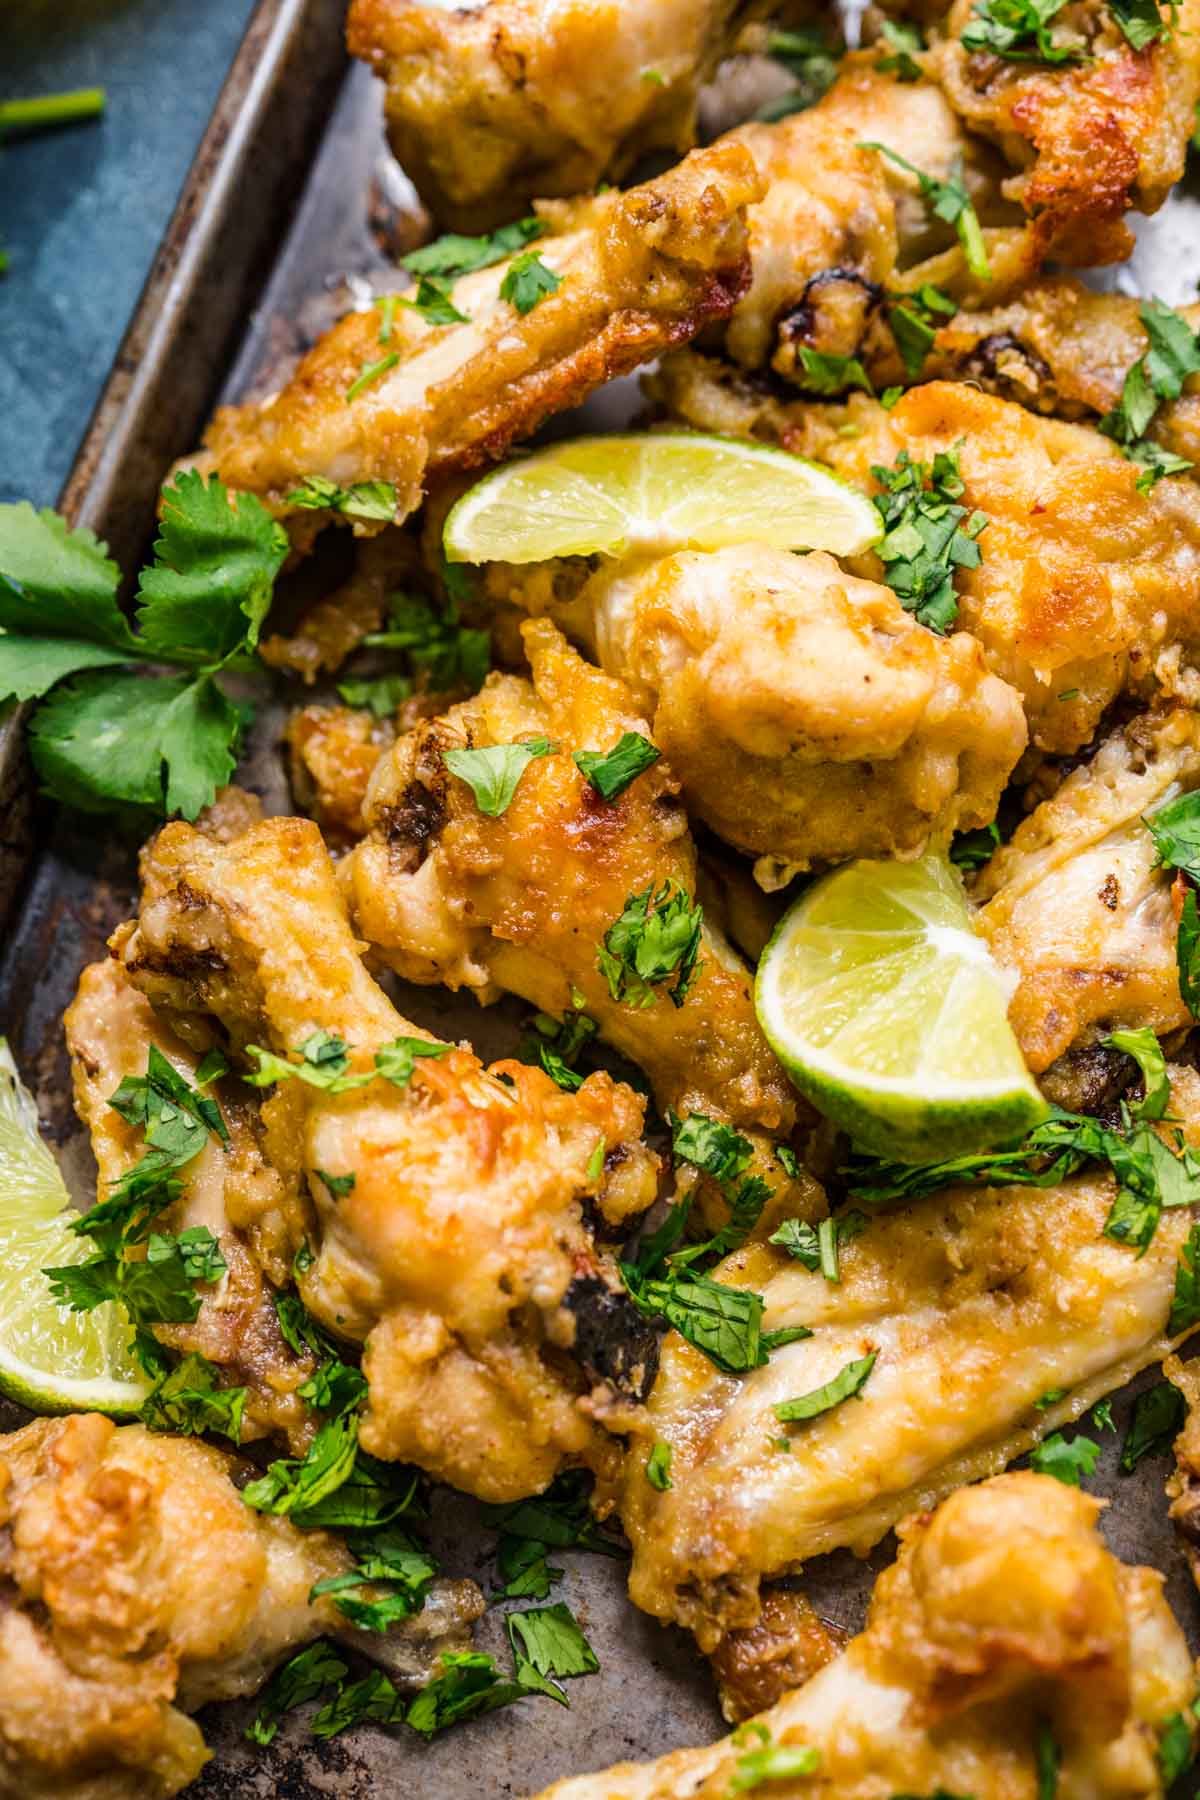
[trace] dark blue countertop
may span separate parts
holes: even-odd
[[[0,244],[8,254],[8,273],[0,277],[0,501],[28,497],[40,505],[55,503],[254,4],[250,0],[9,0],[0,23],[0,100],[103,84],[109,95],[104,119],[10,142],[0,149]]]

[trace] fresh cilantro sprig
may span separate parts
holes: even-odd
[[[141,573],[135,630],[116,604],[121,574],[94,533],[70,528],[52,511],[35,512],[27,503],[0,506],[0,697],[40,701],[30,724],[30,754],[43,785],[54,797],[91,813],[115,810],[196,816],[233,772],[246,715],[218,684],[220,672],[239,665],[255,646],[288,545],[287,536],[252,495],[231,496],[218,480],[185,470],[163,492],[163,509],[153,563]],[[172,665],[182,673],[152,677],[138,665]]]
[[[1100,1454],[1100,1445],[1086,1436],[1077,1436],[1070,1441],[1057,1432],[1048,1436],[1030,1455],[1030,1467],[1036,1473],[1051,1476],[1068,1486],[1081,1487],[1081,1476],[1092,1476]]]
[[[563,278],[547,265],[536,250],[529,250],[514,258],[502,279],[499,290],[501,298],[511,303],[520,316],[526,316],[545,298],[555,293],[563,284]]]
[[[463,780],[470,787],[479,811],[487,817],[501,817],[513,800],[522,776],[530,763],[553,753],[558,747],[544,736],[517,742],[476,748],[443,751],[443,761],[452,774]]]
[[[879,141],[863,141],[858,147],[877,152],[917,179],[919,192],[935,216],[954,226],[970,272],[982,281],[990,281],[991,273],[979,220],[964,181],[961,155],[955,159],[948,179],[944,180],[925,173],[901,155]]]
[[[607,930],[597,953],[597,966],[606,981],[611,999],[639,1009],[652,1005],[658,996],[656,990],[664,988],[675,1007],[682,1007],[697,972],[704,909],[691,899],[684,888],[668,876],[657,891],[651,886],[627,896],[624,911]]]
[[[1051,25],[1068,0],[980,0],[961,36],[962,47],[970,52],[985,51],[1010,61],[1039,62],[1050,66],[1083,60],[1087,45],[1081,39],[1055,40]]]
[[[876,547],[886,579],[904,607],[924,625],[940,634],[948,631],[957,618],[958,600],[954,585],[956,568],[977,568],[982,558],[977,540],[989,521],[983,511],[971,511],[959,503],[964,490],[956,448],[935,454],[932,465],[912,460],[907,450],[901,450],[893,469],[872,465],[871,474],[884,490],[872,499],[884,526],[884,536]]]
[[[160,1377],[141,1409],[141,1420],[150,1430],[186,1435],[218,1434],[240,1444],[242,1422],[247,1396],[246,1387],[221,1387],[220,1371],[202,1355],[191,1353]]]
[[[1200,338],[1182,316],[1155,299],[1142,302],[1138,312],[1149,341],[1148,351],[1126,373],[1119,403],[1099,421],[1098,429],[1117,443],[1126,457],[1142,466],[1136,481],[1137,492],[1148,493],[1163,476],[1186,472],[1193,465],[1146,435],[1162,400],[1178,400],[1188,379],[1200,371]]]
[[[525,1665],[530,1665],[540,1675],[558,1680],[569,1679],[596,1672],[600,1662],[566,1603],[559,1602],[552,1605],[510,1613],[506,1622],[508,1637],[514,1653],[518,1681],[526,1675]]]
[[[468,315],[459,310],[452,297],[452,283],[435,275],[423,275],[418,282],[415,296],[399,295],[399,304],[416,312],[430,326],[443,326],[469,322]]]

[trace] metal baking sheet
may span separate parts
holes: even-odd
[[[342,0],[263,0],[255,15],[63,499],[64,510],[108,538],[125,568],[134,566],[150,535],[156,492],[167,464],[192,446],[214,397],[240,398],[273,385],[281,365],[305,347],[420,228],[415,197],[383,145],[380,90],[364,69],[344,70],[340,46]],[[532,1700],[423,1744],[411,1735],[361,1727],[326,1745],[310,1739],[302,1715],[288,1717],[271,1751],[254,1750],[241,1737],[254,1703],[209,1708],[200,1720],[215,1759],[190,1792],[199,1800],[363,1800],[379,1794],[445,1800],[528,1795],[559,1776],[710,1740],[722,1727],[708,1670],[685,1634],[661,1628],[629,1605],[621,1563],[566,1552],[560,1594],[576,1611],[600,1657],[601,1673],[570,1687],[571,1710]],[[102,954],[105,938],[134,905],[134,849],[88,820],[61,818],[31,800],[14,721],[0,731],[0,907],[13,899],[0,965],[0,1016],[75,1190],[83,1197],[96,1176],[72,1109],[60,1020],[83,964]],[[1200,1647],[1200,1607],[1168,1526],[1162,1488],[1169,1463],[1149,1457],[1130,1478],[1116,1471],[1120,1437],[1105,1433],[1102,1460],[1089,1489],[1112,1497],[1103,1527],[1116,1553],[1166,1570],[1170,1598],[1195,1647]],[[1179,302],[1194,298],[1200,266],[1200,209],[1182,192],[1152,221],[1140,221],[1133,262],[1100,278],[1103,284]],[[434,989],[400,989],[401,1008],[442,1036],[469,1036],[485,1057],[511,1052],[523,1009],[509,1003],[487,1010]],[[894,1554],[888,1539],[864,1562],[842,1552],[810,1564],[803,1582],[821,1615],[841,1627],[858,1628],[876,1575]],[[443,1491],[435,1494],[433,1540],[447,1570],[494,1586],[491,1543],[470,1500]],[[284,712],[297,693],[280,687],[258,718],[241,778],[276,811],[289,805],[278,746]],[[479,1627],[479,1644],[505,1658],[502,1611],[493,1610]],[[1116,1400],[1114,1412],[1122,1436],[1136,1390],[1158,1378],[1150,1371]],[[11,1428],[26,1416],[0,1402],[0,1426]],[[606,395],[601,410],[611,423],[615,400]]]

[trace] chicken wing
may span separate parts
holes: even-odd
[[[618,1508],[634,1549],[630,1593],[652,1615],[690,1628],[706,1651],[758,1616],[760,1584],[836,1547],[865,1552],[914,1506],[928,1506],[963,1482],[991,1475],[1166,1353],[1178,1253],[1191,1227],[1186,1208],[1166,1211],[1144,1256],[1101,1234],[1117,1190],[1111,1175],[1091,1170],[1051,1188],[950,1188],[870,1220],[841,1250],[840,1283],[833,1283],[768,1243],[735,1251],[714,1273],[720,1281],[763,1294],[766,1330],[805,1326],[813,1335],[773,1351],[766,1365],[739,1379],[724,1375],[676,1334],[664,1339],[657,1382],[644,1418],[646,1441],[671,1444],[671,1488],[659,1492],[645,1477],[643,1456],[631,1452],[619,1485]],[[796,1396],[811,1396],[847,1366],[876,1358],[858,1395],[793,1427],[782,1427],[773,1409]],[[1200,1129],[1200,1076],[1175,1068],[1171,1108],[1194,1143]],[[1056,1389],[1065,1397],[1038,1407]]]
[[[7,1800],[164,1800],[187,1786],[209,1759],[200,1730],[187,1714],[212,1701],[252,1694],[286,1653],[340,1624],[332,1598],[309,1598],[314,1583],[349,1570],[353,1559],[337,1539],[249,1509],[234,1483],[238,1459],[195,1440],[159,1436],[94,1415],[38,1420],[0,1440],[0,1794]],[[453,1605],[439,1604],[440,1639],[425,1646],[432,1673],[437,1651],[466,1647],[465,1625],[480,1612],[474,1584],[443,1584]],[[407,1620],[397,1633],[427,1635],[427,1625]]]
[[[462,276],[450,297],[463,322],[433,323],[413,307],[369,308],[346,316],[308,353],[283,389],[262,403],[220,408],[208,430],[206,462],[229,486],[262,494],[281,512],[289,511],[288,494],[309,475],[346,486],[373,479],[395,484],[398,519],[415,509],[428,479],[455,468],[479,466],[534,429],[545,416],[578,402],[600,384],[691,338],[706,322],[725,317],[748,278],[744,207],[761,188],[746,151],[732,144],[692,153],[679,167],[640,187],[546,209],[552,234],[537,241],[537,256],[557,284],[523,312],[506,296],[508,262]]]
[[[549,8],[537,0],[491,0],[466,8],[422,5],[413,0],[354,0],[347,21],[348,48],[386,82],[385,112],[391,147],[436,217],[460,231],[485,230],[526,210],[534,196],[569,196],[624,177],[639,157],[656,150],[683,153],[695,143],[698,92],[755,8],[744,0],[674,0],[649,6],[630,0],[566,0]]]
[[[1171,875],[1156,865],[1156,850],[1144,819],[1177,793],[1200,785],[1200,717],[1179,707],[1162,718],[1143,716],[1109,738],[1089,761],[1069,774],[1055,793],[1022,822],[1012,838],[980,872],[973,894],[982,904],[974,919],[1000,961],[1020,973],[1009,1014],[1029,1066],[1038,1074],[1070,1050],[1083,1050],[1119,1027],[1149,1027],[1161,1036],[1194,1024],[1180,990],[1176,954],[1177,921]]]
[[[1005,185],[1061,260],[1085,265],[1120,260],[1130,253],[1134,239],[1122,217],[1131,207],[1153,213],[1182,174],[1200,91],[1200,4],[1192,0],[1161,9],[1161,35],[1136,49],[1119,26],[1117,14],[1100,0],[1086,0],[1062,13],[1055,30],[1079,52],[1073,61],[1053,67],[1033,56],[1011,58],[968,47],[962,40],[979,15],[977,0],[954,0],[925,60],[965,125],[997,142],[1020,172]]]
[[[658,1158],[641,1143],[642,1104],[628,1088],[596,1073],[574,1094],[563,1093],[543,1072],[513,1061],[486,1071],[466,1049],[439,1046],[400,1017],[363,966],[317,828],[300,819],[273,819],[223,845],[182,824],[167,826],[143,855],[143,898],[137,925],[123,928],[113,941],[132,980],[180,1035],[202,1041],[218,1027],[235,1054],[252,1042],[283,1058],[328,1033],[343,1047],[349,1080],[331,1087],[283,1074],[263,1109],[267,1156],[299,1195],[317,1258],[298,1283],[309,1310],[336,1335],[363,1343],[369,1394],[360,1434],[364,1448],[383,1458],[412,1461],[458,1488],[498,1502],[539,1491],[566,1458],[603,1460],[605,1439],[594,1420],[623,1393],[639,1396],[652,1379],[654,1346],[581,1221],[585,1201],[619,1224],[647,1207],[657,1195]],[[390,1045],[401,1060],[388,1076],[378,1068]]]
[[[680,779],[689,809],[728,842],[759,857],[756,872],[764,887],[779,886],[814,863],[858,856],[918,855],[931,838],[990,822],[1027,739],[1020,695],[988,671],[978,644],[965,632],[944,640],[921,628],[888,588],[846,575],[827,554],[797,556],[750,544],[711,552],[602,564],[567,601],[553,598],[588,565],[493,566],[486,572],[489,591],[536,611],[548,602],[556,620],[628,689]]]
[[[646,721],[623,684],[585,664],[546,619],[522,627],[532,678],[493,675],[477,697],[400,739],[376,768],[365,809],[372,831],[341,866],[356,929],[395,970],[410,980],[470,987],[485,1001],[505,989],[551,1014],[566,1015],[581,1003],[608,1041],[647,1070],[662,1112],[704,1113],[733,1126],[754,1144],[754,1171],[789,1193],[792,1211],[812,1212],[814,1184],[784,1182],[773,1148],[796,1128],[798,1099],[767,1045],[754,1016],[750,973],[723,938],[702,923],[694,972],[683,992],[667,993],[672,981],[630,995],[615,990],[598,961],[606,937],[635,896],[695,895],[695,855],[674,777],[663,762],[641,774],[614,802],[605,801],[579,772],[573,751],[610,749],[626,731],[647,732]],[[468,743],[476,748],[535,737],[550,739],[558,748],[527,765],[511,803],[499,818],[481,813],[464,781],[450,775],[443,753]]]
[[[1184,1635],[1167,1605],[1159,1572],[1117,1562],[1095,1528],[1102,1503],[1047,1477],[1015,1472],[955,1493],[933,1513],[916,1513],[899,1528],[900,1555],[877,1582],[865,1628],[837,1659],[749,1726],[707,1749],[683,1750],[646,1765],[624,1764],[600,1774],[567,1779],[546,1790],[540,1800],[713,1800],[765,1783],[780,1800],[876,1800],[889,1795],[971,1795],[976,1800],[1028,1800],[1045,1793],[1047,1764],[1060,1794],[1095,1800],[1160,1800],[1165,1791],[1157,1750],[1166,1727],[1194,1738],[1190,1709],[1196,1683]]]
[[[957,570],[958,624],[979,641],[990,670],[1022,694],[1032,745],[1051,753],[1072,753],[1093,738],[1106,707],[1122,693],[1193,700],[1199,690],[1194,662],[1200,635],[1200,497],[1191,482],[1161,481],[1147,495],[1136,491],[1137,470],[1106,437],[1083,425],[1030,417],[1026,410],[961,383],[931,382],[909,391],[890,412],[862,394],[840,407],[752,398],[745,383],[718,364],[689,354],[670,360],[652,388],[674,416],[693,424],[776,439],[793,451],[826,461],[851,482],[870,491],[875,467],[893,468],[901,452],[929,465],[937,452],[956,450],[964,485],[963,504],[985,514],[979,567]],[[878,579],[881,566],[872,554],[858,572]]]

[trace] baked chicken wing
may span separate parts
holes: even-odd
[[[629,1454],[617,1502],[634,1550],[630,1593],[652,1615],[688,1626],[706,1651],[758,1617],[760,1582],[791,1572],[811,1558],[844,1546],[864,1553],[913,1507],[928,1506],[960,1484],[994,1473],[1166,1353],[1178,1255],[1191,1223],[1186,1208],[1165,1211],[1145,1255],[1102,1234],[1118,1188],[1111,1175],[1093,1169],[1051,1187],[952,1187],[871,1219],[842,1249],[838,1284],[765,1242],[739,1249],[713,1272],[720,1281],[764,1295],[766,1330],[805,1326],[812,1335],[774,1350],[766,1364],[740,1379],[723,1374],[678,1335],[668,1334],[645,1420],[646,1450]],[[794,1425],[782,1424],[774,1408],[816,1390],[873,1357],[858,1394]],[[1171,1107],[1194,1143],[1200,1118],[1200,1081],[1191,1070],[1175,1069]],[[671,1444],[671,1488],[659,1492],[641,1466],[655,1440]]]
[[[916,1513],[899,1527],[899,1558],[877,1581],[865,1628],[837,1659],[747,1727],[709,1748],[678,1751],[646,1766],[630,1764],[558,1782],[540,1800],[715,1800],[762,1785],[780,1800],[875,1800],[892,1795],[971,1795],[976,1800],[1029,1800],[1046,1793],[1045,1770],[1056,1771],[1056,1792],[1094,1800],[1160,1800],[1165,1791],[1157,1748],[1166,1728],[1194,1737],[1190,1708],[1196,1684],[1187,1645],[1165,1599],[1159,1572],[1117,1562],[1095,1528],[1100,1502],[1045,1476],[1015,1472],[955,1493],[933,1513]]]
[[[602,1458],[606,1439],[594,1420],[623,1395],[641,1395],[653,1374],[653,1337],[635,1318],[581,1218],[588,1201],[613,1223],[629,1220],[657,1196],[658,1157],[641,1144],[642,1102],[603,1073],[565,1094],[541,1071],[513,1061],[486,1071],[468,1050],[439,1045],[401,1018],[364,968],[318,831],[300,819],[274,819],[223,845],[180,823],[166,827],[143,855],[143,899],[138,922],[113,939],[131,980],[181,1036],[202,1042],[216,1034],[238,1056],[251,1044],[289,1062],[263,1107],[266,1155],[294,1190],[316,1260],[298,1282],[308,1309],[335,1335],[361,1343],[369,1391],[360,1440],[377,1457],[411,1461],[453,1485],[497,1502],[539,1491],[566,1458]],[[324,1086],[288,1073],[333,1040],[347,1080]]]
[[[415,509],[429,478],[486,462],[551,414],[582,400],[592,389],[691,338],[704,324],[726,316],[748,278],[744,207],[761,189],[748,153],[732,143],[692,153],[680,166],[641,187],[548,208],[550,232],[534,246],[545,271],[541,295],[522,312],[508,295],[510,260],[460,277],[449,296],[460,322],[437,323],[404,304],[352,312],[320,339],[282,389],[262,403],[220,408],[208,430],[206,462],[228,486],[262,494],[281,513],[305,476],[320,476],[344,487],[374,479],[394,484],[398,519]]]
[[[887,587],[847,575],[827,554],[797,556],[750,543],[713,552],[603,563],[591,575],[587,563],[487,570],[488,589],[535,611],[547,604],[560,624],[627,687],[681,780],[688,808],[726,841],[757,856],[762,885],[776,887],[812,864],[855,856],[919,855],[931,838],[990,822],[1027,739],[1021,698],[988,670],[978,644],[965,632],[943,639],[920,627]]]
[[[352,1558],[337,1538],[250,1510],[234,1484],[238,1459],[193,1439],[164,1437],[94,1415],[36,1421],[0,1440],[0,1794],[7,1800],[166,1800],[190,1783],[209,1758],[201,1733],[188,1714],[211,1701],[252,1694],[286,1653],[342,1624],[331,1597],[309,1598],[314,1583],[350,1570]],[[442,1619],[440,1643],[428,1643],[431,1674],[438,1650],[464,1648],[470,1638],[463,1628],[480,1610],[473,1584],[439,1584],[471,1591],[476,1604],[432,1605]],[[393,1629],[396,1636],[428,1631],[419,1616]]]
[[[623,178],[640,156],[655,150],[682,153],[695,142],[698,93],[754,8],[743,0],[666,0],[650,6],[630,0],[560,0],[550,7],[537,0],[489,0],[466,8],[419,4],[416,0],[354,0],[347,21],[348,48],[386,81],[386,123],[393,150],[437,218],[459,230],[483,230],[525,211],[533,197],[573,195]]]

